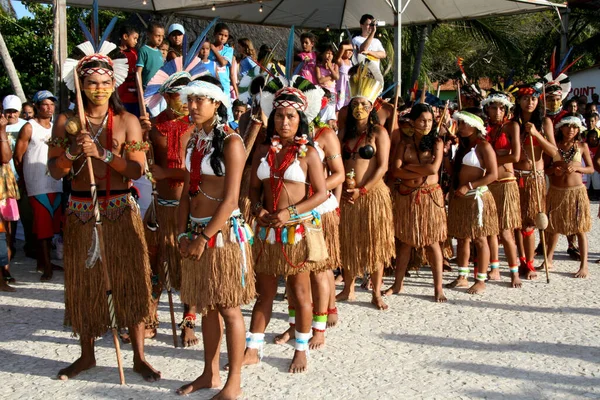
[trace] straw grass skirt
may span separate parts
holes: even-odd
[[[329,257],[324,261],[315,263],[318,264],[314,267],[313,272],[317,273],[337,268],[341,265],[340,241],[339,236],[339,231],[340,219],[339,210],[340,209],[328,212],[321,215],[321,222],[323,229],[323,233]]]
[[[591,231],[591,215],[590,204],[586,189],[584,185],[566,188],[560,188],[551,185],[548,192],[546,200],[546,207],[548,211],[548,218],[549,222],[547,231],[552,234],[561,234],[567,236]]]
[[[340,242],[342,266],[347,269],[351,276],[361,276],[365,271],[371,273],[386,266],[396,254],[395,250],[393,212],[390,190],[381,179],[365,196],[358,197],[352,205],[343,201],[340,207],[341,214],[340,223]]]
[[[425,247],[437,242],[442,242],[446,240],[447,232],[447,221],[443,194],[440,185],[436,184],[424,187],[398,192],[395,198],[395,232],[396,236],[400,241],[409,245],[414,248],[420,248]]]
[[[522,228],[535,227],[535,218],[537,214],[546,210],[546,179],[543,171],[537,171],[537,175],[534,180],[534,175],[533,171],[527,171],[515,170],[515,174],[519,188],[521,219]],[[539,187],[539,195],[536,189],[536,180]]]
[[[103,261],[107,269],[111,282],[117,325],[121,327],[135,326],[146,319],[149,315],[151,300],[150,268],[143,226],[138,207],[133,198],[127,194],[111,196],[105,210],[102,210],[102,230],[107,259]],[[65,295],[65,307],[66,319],[70,321],[74,333],[83,337],[101,337],[110,327],[109,313],[103,271],[99,260],[91,269],[85,266],[88,250],[92,242],[92,235],[95,224],[91,199],[77,198],[72,196],[69,202],[64,233],[65,246],[64,253]]]
[[[497,211],[493,196],[490,191],[484,191],[481,196],[483,202],[482,219],[481,227],[478,220],[479,212],[477,198],[468,192],[466,196],[457,196],[452,194],[450,198],[448,216],[448,236],[460,239],[484,237],[491,236],[499,234]]]
[[[519,189],[516,180],[506,180],[508,181],[495,182],[489,185],[489,189],[493,196],[496,206],[498,217],[500,231],[507,230],[521,229],[521,214]]]
[[[252,258],[252,250],[249,242],[242,243],[244,250],[245,258],[239,243],[231,241],[231,230],[227,226],[222,230],[223,240],[223,247],[206,247],[199,261],[187,259],[182,259],[182,275],[181,298],[184,303],[197,307],[198,312],[204,314],[208,311],[214,309],[218,306],[225,308],[231,308],[247,304],[255,298],[255,281]]]

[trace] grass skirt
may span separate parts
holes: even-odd
[[[321,272],[337,268],[341,265],[339,230],[340,218],[338,210],[334,210],[321,215],[321,223],[323,228],[323,232],[329,256],[327,260],[315,264],[317,264],[313,270],[313,272]]]
[[[533,171],[524,171],[524,173],[519,170],[515,170],[515,175],[517,178],[519,189],[521,216],[522,228],[535,227],[535,217],[540,212],[545,212],[546,206],[546,181],[543,171],[538,171],[536,179],[535,180]],[[540,193],[538,194],[536,187],[536,180],[538,184]],[[539,197],[542,201],[537,201]]]
[[[348,270],[353,277],[360,276],[365,272],[371,273],[386,266],[395,255],[393,211],[390,190],[381,179],[365,196],[359,196],[353,205],[343,201],[340,207],[341,211],[340,226],[340,242],[342,266]]]
[[[441,242],[445,241],[447,234],[447,228],[444,198],[441,188],[438,184],[436,184],[404,192],[398,192],[395,198],[395,232],[396,236],[400,241],[409,245],[414,248],[420,248],[428,246],[436,242]]]
[[[550,185],[546,200],[546,207],[548,211],[548,216],[549,222],[547,230],[549,233],[566,235],[567,236],[582,233],[589,232],[591,228],[591,215],[590,204],[586,189],[584,185],[573,187],[561,188]]]
[[[197,307],[199,313],[204,314],[217,306],[231,308],[247,304],[255,298],[255,279],[252,267],[252,254],[250,242],[243,242],[246,254],[246,272],[243,271],[243,258],[240,243],[231,241],[231,231],[227,225],[222,231],[224,247],[207,247],[199,261],[187,259],[182,259],[182,275],[181,298],[184,303]]]
[[[251,166],[246,166],[243,172],[241,184],[240,188],[239,207],[241,213],[245,220],[251,225],[253,221],[252,211],[252,207],[249,196],[250,185],[251,175]]]
[[[121,205],[102,213],[102,228],[107,260],[105,262],[111,281],[117,323],[119,327],[127,327],[136,325],[148,318],[151,300],[150,268],[142,221],[135,201],[128,195],[120,196]],[[87,211],[83,213],[76,212],[71,199],[64,231],[65,246],[64,250],[65,304],[66,319],[70,320],[74,334],[85,337],[101,337],[110,327],[110,321],[102,267],[98,262],[91,268],[86,268],[85,264],[95,222]]]
[[[507,230],[521,229],[521,216],[520,203],[519,188],[516,180],[507,180],[509,181],[495,182],[489,185],[489,189],[494,198],[498,214],[499,226],[500,231]]]
[[[461,196],[451,195],[449,204],[448,219],[448,236],[459,239],[485,237],[499,234],[498,219],[494,199],[490,191],[486,191],[482,193],[483,207],[482,213],[483,223],[480,227],[478,223],[478,209],[477,200],[473,195]]]

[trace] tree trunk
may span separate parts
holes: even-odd
[[[0,57],[5,68],[7,72],[14,94],[18,96],[23,102],[27,101],[27,100],[23,91],[20,80],[11,57],[9,53],[8,49],[2,35],[0,31]]]
[[[423,25],[421,29],[418,48],[416,53],[415,60],[412,77],[410,82],[412,83],[416,82],[419,78],[421,65],[424,51],[425,45],[430,28],[430,25]]]

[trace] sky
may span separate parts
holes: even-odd
[[[31,16],[31,14],[27,11],[25,7],[21,2],[22,1],[15,0],[11,0],[12,5],[19,19],[25,16]]]

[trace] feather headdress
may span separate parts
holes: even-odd
[[[349,77],[349,90],[351,98],[360,97],[366,98],[368,100],[373,104],[383,89],[383,80],[379,68],[370,61],[364,61],[358,65],[356,72]]]
[[[542,81],[545,87],[546,96],[551,95],[560,95],[562,101],[566,98],[571,90],[571,83],[570,79],[565,73],[584,56],[580,56],[568,65],[566,63],[574,47],[571,47],[565,56],[557,67],[555,63],[556,57],[556,47],[553,51],[550,63],[550,72],[543,77]]]
[[[76,46],[73,50],[69,58],[67,58],[63,66],[62,73],[62,78],[66,85],[71,91],[75,91],[75,85],[73,71],[75,69],[81,78],[95,73],[111,76],[115,81],[115,86],[119,86],[126,78],[128,73],[128,65],[127,60],[115,44],[106,40],[112,31],[117,21],[117,17],[114,17],[104,31],[102,37],[99,36],[98,0],[94,0],[92,10],[91,30],[87,28],[82,20],[78,18],[78,22],[87,41]]]
[[[210,73],[208,70],[197,56],[200,48],[204,42],[209,31],[216,24],[218,17],[211,21],[196,39],[188,51],[187,45],[187,36],[184,36],[183,51],[182,56],[176,58],[164,64],[149,81],[144,94],[144,101],[149,108],[156,107],[161,101],[163,94],[179,92],[183,88],[191,81],[199,77]],[[185,78],[186,81],[177,86],[173,86],[174,83]]]
[[[480,104],[484,107],[492,103],[499,103],[508,108],[509,109],[513,107],[515,102],[515,94],[519,89],[513,83],[513,79],[514,69],[507,78],[502,82],[494,86],[491,90],[489,94]]]
[[[279,76],[269,81],[262,90],[260,102],[261,108],[268,117],[274,109],[285,107],[292,107],[299,111],[304,112],[309,123],[313,121],[317,116],[321,109],[324,92],[321,88],[316,86],[302,76],[293,76],[289,82],[284,76]]]

